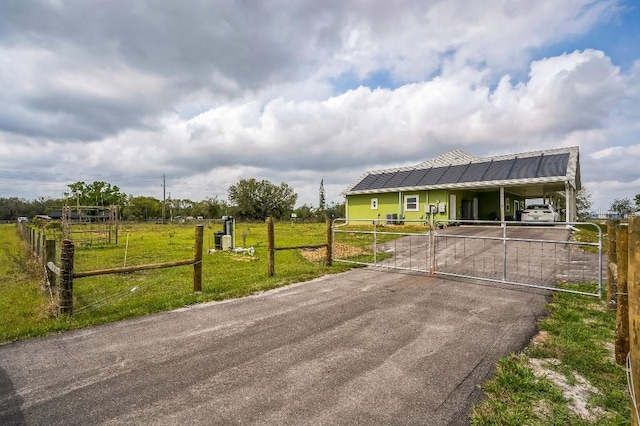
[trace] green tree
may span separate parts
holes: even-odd
[[[625,217],[632,213],[634,210],[633,204],[629,198],[625,198],[621,199],[615,199],[612,203],[610,209],[611,211],[619,213],[623,217]]]
[[[206,199],[199,203],[199,207],[203,208],[202,212],[197,215],[202,216],[206,218],[215,219],[219,219],[224,215],[228,215],[228,205],[223,201],[218,200],[217,196],[212,198],[210,197]]]
[[[319,193],[319,197],[318,212],[322,214],[326,209],[326,202],[324,184],[322,179],[320,184]]]
[[[279,187],[266,180],[258,181],[253,178],[249,179],[243,179],[228,189],[228,196],[229,202],[235,205],[236,215],[243,219],[258,220],[264,220],[269,216],[279,219],[287,217],[294,207],[297,199],[297,195],[290,186],[285,183],[281,183]]]
[[[313,207],[309,205],[305,204],[301,206],[296,208],[294,212],[295,213],[298,220],[305,221],[311,221],[315,218],[315,213]]]
[[[152,218],[159,218],[162,213],[162,202],[156,198],[143,196],[136,197],[130,197],[127,201],[126,205],[123,209],[123,218],[127,220],[144,220]]]
[[[334,202],[327,208],[326,213],[327,218],[344,218],[345,216],[345,203],[338,203]]]
[[[576,194],[576,207],[579,220],[580,219],[586,219],[589,217],[592,204],[590,191],[586,187],[582,187]]]
[[[119,187],[103,181],[95,181],[90,184],[80,181],[68,185],[69,191],[65,192],[65,198],[69,199],[68,204],[82,206],[108,206],[115,205],[123,207],[126,201],[126,194],[122,193]]]
[[[635,211],[640,211],[640,194],[636,194],[635,197],[634,202],[635,200]]]
[[[0,220],[15,220],[20,216],[31,218],[38,214],[48,214],[55,210],[60,210],[62,204],[62,200],[58,199],[42,197],[32,200],[28,200],[15,197],[10,197],[8,198],[0,198]]]

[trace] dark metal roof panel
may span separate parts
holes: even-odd
[[[539,167],[542,156],[538,156],[521,158],[516,158],[515,163],[513,167],[509,176],[509,179],[520,179],[535,178]]]
[[[460,179],[469,166],[469,164],[465,164],[461,165],[457,165],[448,167],[447,169],[440,179],[439,178],[438,184],[446,184],[459,183]]]
[[[512,170],[512,166],[514,165],[515,159],[511,159],[507,160],[496,161],[492,162],[481,181],[507,180],[509,176],[510,171]]]
[[[471,163],[459,180],[459,182],[467,182],[480,181],[490,166],[492,162],[485,162],[481,163]]]
[[[408,187],[412,187],[417,186],[429,171],[431,169],[417,169],[411,171],[404,181],[402,186]]]
[[[567,170],[569,158],[569,153],[562,153],[564,154],[547,155],[543,156],[540,165],[537,176],[538,177],[565,176],[567,174]]]
[[[539,155],[512,158],[501,160],[492,160],[440,167],[409,169],[397,169],[393,171],[381,171],[364,176],[350,191],[373,191],[381,189],[388,189],[459,184],[470,182],[510,181],[567,176],[571,153],[549,154],[540,153]]]
[[[404,182],[407,177],[411,174],[412,170],[402,170],[395,173],[388,182],[387,181],[384,187],[387,188],[397,188],[403,186],[408,186]]]
[[[376,180],[371,183],[367,189],[381,189],[386,187],[386,183],[393,177],[395,173],[393,172],[386,172],[384,173],[378,174]]]
[[[365,190],[369,189],[369,185],[375,181],[377,179],[378,175],[374,174],[368,174],[357,184],[351,189],[354,191]]]
[[[437,168],[431,168],[427,174],[422,178],[418,184],[418,186],[429,185],[433,185],[437,184],[439,180],[449,167],[439,167]]]

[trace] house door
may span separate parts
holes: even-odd
[[[473,214],[472,219],[474,220],[478,220],[479,218],[479,211],[478,198],[473,198],[473,204],[472,208],[473,210]]]
[[[455,193],[450,195],[449,206],[449,219],[452,220],[457,220],[457,206],[456,197]]]
[[[461,205],[461,219],[465,220],[469,220],[473,219],[472,212],[473,214],[473,204],[471,200],[462,200]]]

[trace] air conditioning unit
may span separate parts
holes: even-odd
[[[396,225],[398,222],[398,215],[394,213],[395,214],[387,214],[386,217],[386,225]]]

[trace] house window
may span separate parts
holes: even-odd
[[[378,199],[376,198],[371,198],[371,203],[370,201],[371,209],[373,210],[377,210],[378,208]]]
[[[410,212],[415,211],[419,211],[419,197],[416,195],[407,195],[405,197],[404,210]]]
[[[510,199],[508,198],[506,198],[505,208],[506,212],[510,212]]]

